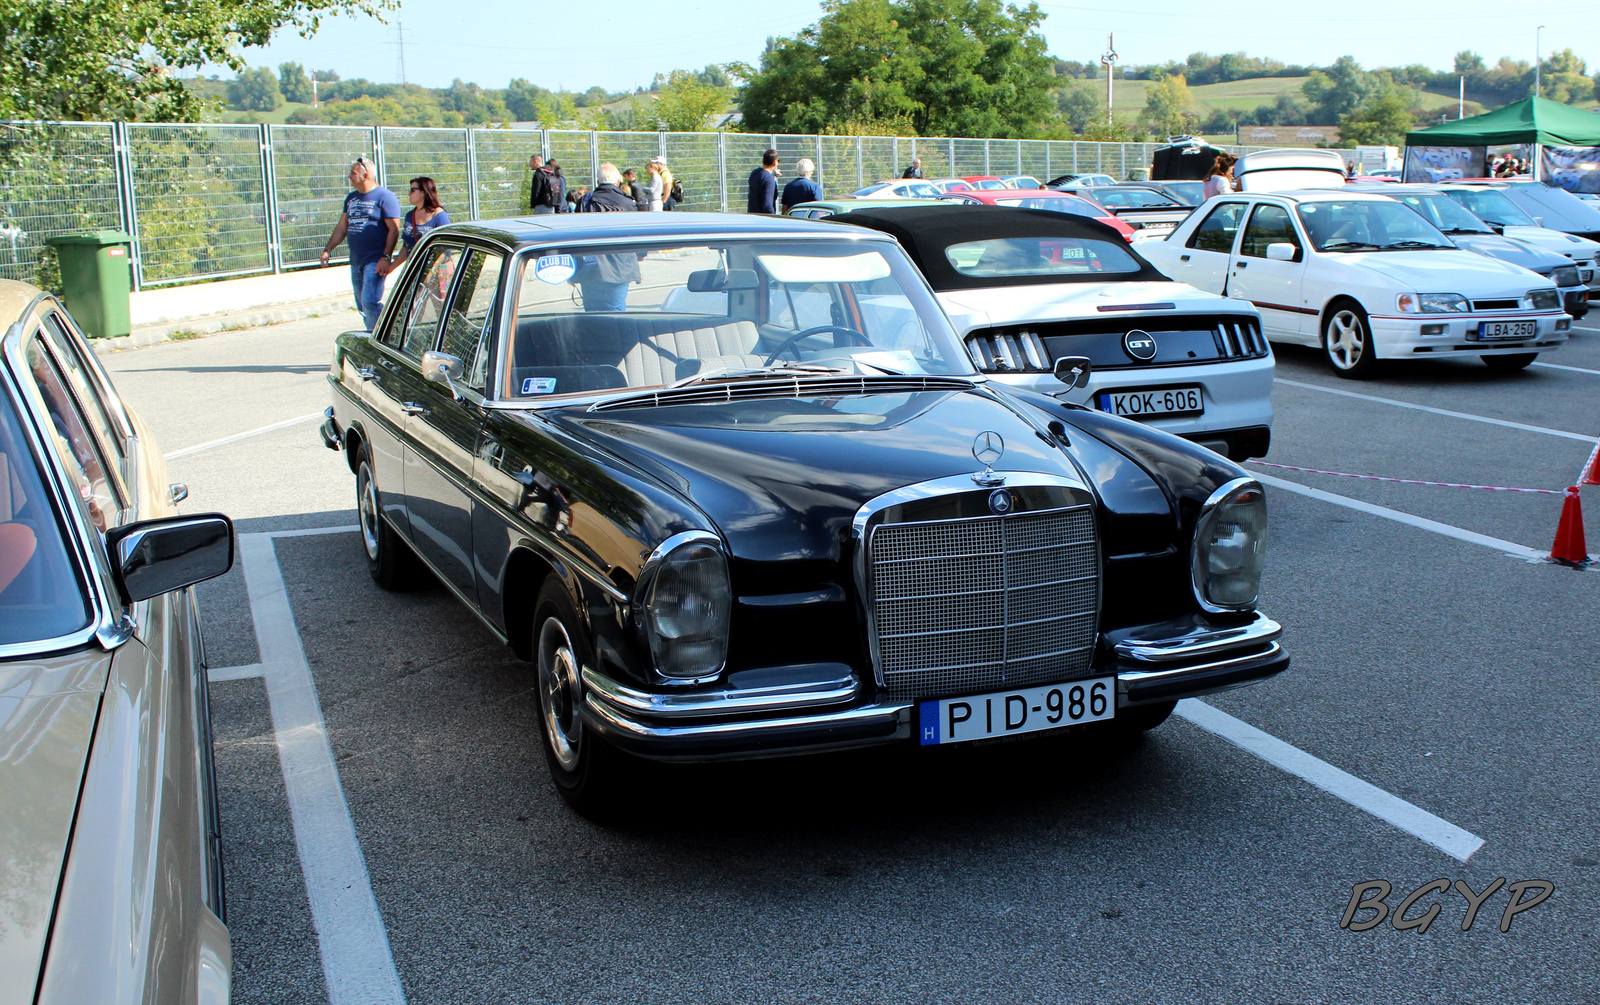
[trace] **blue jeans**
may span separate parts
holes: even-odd
[[[361,264],[351,261],[350,266],[352,286],[356,305],[362,316],[365,327],[369,331],[373,330],[381,310],[386,277],[377,275],[376,269],[379,259]]]
[[[580,279],[579,283],[583,297],[583,307],[586,312],[621,312],[627,309],[628,282],[611,283],[596,279]]]

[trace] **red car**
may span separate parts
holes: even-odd
[[[997,190],[947,193],[943,198],[956,201],[987,205],[1048,210],[1082,216],[1094,219],[1117,230],[1130,243],[1136,230],[1103,207],[1076,195],[1048,189],[1023,190],[1003,189]]]
[[[1008,188],[1003,179],[998,176],[984,175],[986,176],[964,176],[963,180],[971,184],[976,190],[1000,190]]]

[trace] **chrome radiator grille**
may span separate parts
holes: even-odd
[[[927,698],[1065,679],[1087,672],[1091,664],[1097,623],[1098,557],[1092,508],[1080,506],[1032,513],[920,522],[886,523],[873,530],[869,550],[877,657],[886,697]]]

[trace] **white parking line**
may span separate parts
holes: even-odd
[[[1491,548],[1509,556],[1529,561],[1545,559],[1547,553],[1512,542],[1482,534],[1401,511],[1315,488],[1292,481],[1257,472],[1253,477],[1264,485],[1383,518],[1465,542]]]
[[[240,534],[238,543],[261,660],[259,671],[265,682],[299,857],[317,937],[330,1005],[403,1005],[405,998],[333,755],[314,683],[294,620],[271,533]],[[220,669],[242,675],[250,666]],[[344,527],[295,534],[341,532]]]
[[[1274,383],[1398,407],[1444,416],[1592,443],[1597,439],[1596,435],[1577,433],[1432,407],[1409,402],[1280,378],[1274,378]]]
[[[1559,364],[1536,362],[1531,366],[1595,375],[1600,375],[1600,370],[1591,369]]]
[[[323,412],[316,412],[224,437],[211,441],[169,452],[164,456],[167,461],[198,453],[265,433],[322,418]]]
[[[1324,791],[1416,837],[1464,863],[1485,843],[1483,839],[1408,802],[1262,731],[1198,699],[1184,699],[1177,704],[1176,714],[1288,773],[1304,779]]]

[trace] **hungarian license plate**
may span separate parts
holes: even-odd
[[[1098,394],[1098,408],[1120,416],[1141,417],[1188,413],[1203,413],[1204,405],[1200,386],[1191,386],[1131,391],[1103,391]]]
[[[1115,709],[1115,677],[1108,676],[1060,684],[1018,689],[979,696],[922,701],[919,706],[919,739],[922,746],[1011,736],[1114,718]]]
[[[1537,324],[1531,321],[1517,321],[1515,322],[1481,322],[1479,326],[1479,338],[1485,340],[1509,339],[1513,340],[1534,338],[1537,334]]]

